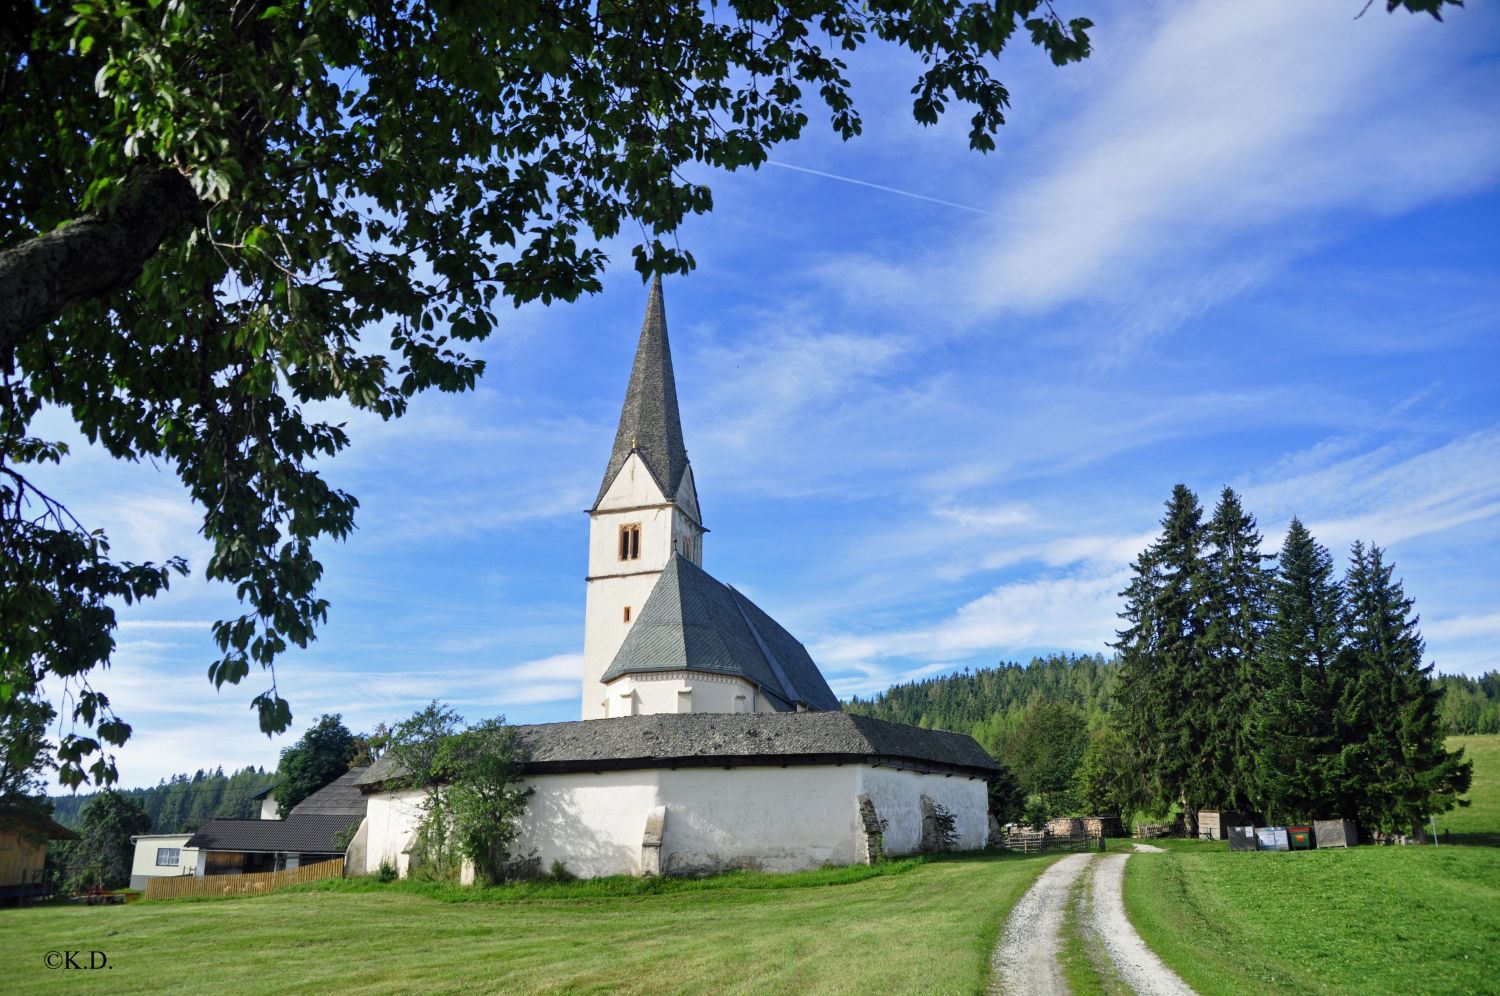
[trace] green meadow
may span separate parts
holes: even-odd
[[[1053,857],[980,855],[783,875],[741,873],[700,880],[611,880],[475,890],[402,883],[344,882],[253,898],[143,903],[119,907],[56,906],[0,911],[0,955],[6,992],[188,992],[283,993],[291,991],[385,992],[860,993],[888,992],[971,993],[983,990],[991,951],[1008,910]],[[43,958],[53,950],[104,951],[110,968],[99,971],[48,970]]]
[[[1500,735],[1453,738],[1476,763],[1470,806],[1437,818],[1444,845],[1357,848],[1285,853],[1230,853],[1223,843],[1174,842],[1165,853],[1136,855],[1126,868],[1125,899],[1130,918],[1149,945],[1195,989],[1204,994],[1256,992],[1335,993],[1480,993],[1500,989],[1500,842]]]

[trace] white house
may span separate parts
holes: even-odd
[[[199,856],[197,849],[186,845],[192,834],[145,834],[130,837],[134,846],[130,882],[130,888],[134,890],[145,890],[148,878],[169,877],[195,874]]]
[[[544,868],[559,860],[575,874],[701,873],[740,866],[785,871],[935,849],[947,813],[959,848],[982,848],[988,836],[987,782],[998,766],[971,737],[847,715],[803,645],[758,605],[703,570],[703,517],[682,433],[659,277],[653,284],[613,447],[590,517],[582,685],[582,721],[519,727],[531,757],[523,769],[534,792],[524,818],[518,853],[534,853]],[[385,758],[357,779],[369,802],[361,840],[368,873],[387,860],[407,873],[420,796],[399,788],[395,766]]]

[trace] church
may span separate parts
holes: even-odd
[[[912,727],[846,713],[804,646],[759,605],[703,569],[705,528],[679,413],[660,277],[653,281],[615,438],[589,521],[580,721],[517,727],[530,755],[523,772],[533,790],[515,850],[546,868],[559,861],[575,875],[702,874],[736,868],[790,871],[939,849],[983,848],[988,836],[987,787],[998,766],[968,735]],[[390,762],[382,759],[357,778],[367,798],[367,814],[348,853],[350,872],[374,873],[383,861],[408,874],[421,793],[398,787]]]

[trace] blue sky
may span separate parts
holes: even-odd
[[[1097,21],[1095,57],[1061,71],[1020,46],[1002,61],[1015,106],[993,155],[968,153],[963,115],[924,130],[909,119],[914,62],[888,50],[863,53],[854,68],[867,134],[845,145],[816,127],[758,173],[709,175],[718,209],[681,233],[700,266],[664,289],[685,432],[708,527],[704,567],[748,593],[804,641],[840,695],[872,693],[896,681],[1055,650],[1105,652],[1130,558],[1150,541],[1171,486],[1184,481],[1209,505],[1225,483],[1239,490],[1274,550],[1294,513],[1342,560],[1356,538],[1386,546],[1421,614],[1430,658],[1442,671],[1472,674],[1500,665],[1500,515],[1500,15],[1479,4],[1435,22],[1340,0],[1077,5]],[[316,645],[284,658],[277,675],[297,717],[289,734],[267,741],[248,707],[262,676],[216,693],[206,679],[212,620],[236,611],[231,592],[204,582],[200,518],[168,468],[117,464],[84,448],[51,482],[85,521],[107,528],[121,557],[188,556],[196,574],[153,603],[124,609],[114,667],[96,680],[137,732],[118,760],[126,785],[213,765],[267,764],[322,712],[341,712],[355,729],[395,720],[437,697],[474,719],[501,713],[518,722],[577,718],[588,507],[607,459],[646,296],[621,240],[603,294],[573,305],[503,312],[500,331],[480,349],[490,368],[474,394],[423,398],[396,424],[348,416],[354,444],[325,473],[363,503],[354,536],[321,547],[332,614]]]

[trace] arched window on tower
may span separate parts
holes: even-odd
[[[620,561],[636,560],[640,558],[640,524],[629,524],[620,526],[619,543],[619,557]]]

